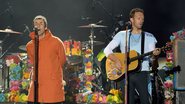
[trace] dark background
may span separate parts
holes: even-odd
[[[101,20],[103,20],[102,25],[109,26],[106,28],[96,28],[95,31],[96,40],[101,41],[106,43],[103,45],[94,46],[94,51],[95,55],[102,49],[105,47],[110,40],[118,19],[116,18],[121,15],[123,16],[121,18],[124,23],[129,20],[129,13],[132,8],[139,7],[144,9],[145,13],[145,23],[143,27],[145,31],[150,32],[154,34],[158,41],[157,47],[161,47],[164,46],[166,42],[170,41],[169,37],[173,34],[172,33],[182,29],[185,23],[185,11],[184,13],[185,1],[183,0],[0,0],[0,30],[6,29],[8,27],[15,31],[22,32],[24,33],[21,35],[0,33],[0,40],[3,41],[2,46],[4,53],[11,53],[24,52],[17,48],[21,45],[24,45],[30,40],[28,36],[28,31],[25,31],[25,25],[27,25],[31,31],[33,29],[32,24],[33,18],[37,15],[43,15],[47,18],[49,27],[53,34],[59,37],[63,40],[67,40],[70,36],[73,40],[84,41],[89,40],[90,29],[86,28],[78,28],[78,26],[85,25],[92,23],[96,23]],[[160,55],[163,56],[163,54]]]

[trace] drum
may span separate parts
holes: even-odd
[[[82,62],[82,57],[81,53],[82,55],[81,46],[81,42],[80,41],[76,41],[71,39],[69,40],[64,41],[64,45],[67,58],[67,60],[70,65],[74,65],[78,64]]]

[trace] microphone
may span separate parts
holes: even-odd
[[[128,22],[125,22],[126,27],[127,26],[131,26],[132,25],[130,21],[126,21]]]
[[[36,26],[34,26],[33,30],[38,32],[40,29]]]

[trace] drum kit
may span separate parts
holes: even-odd
[[[70,91],[66,93],[68,93],[68,94],[72,92],[73,93],[79,92],[83,89],[82,88],[74,89],[75,88],[70,86],[77,86],[80,81],[80,76],[83,76],[83,74],[88,73],[87,70],[88,70],[87,67],[94,70],[93,71],[91,74],[88,75],[94,74],[92,75],[95,76],[98,80],[98,77],[100,74],[101,73],[99,68],[93,57],[94,56],[93,51],[93,47],[95,46],[102,45],[105,43],[100,41],[94,40],[95,36],[94,33],[94,29],[101,28],[106,28],[107,26],[100,25],[94,24],[89,24],[87,25],[78,26],[78,28],[86,29],[90,29],[90,31],[89,40],[85,41],[78,41],[71,39],[66,40],[64,41],[64,45],[66,50],[67,62],[65,66],[64,67],[64,80],[69,84],[71,84],[65,89],[69,89],[65,91]],[[88,51],[90,54],[87,55]],[[90,61],[93,63],[89,63]],[[88,65],[90,66],[85,66],[88,64]],[[95,81],[98,82],[100,81]],[[90,73],[90,71],[88,72]],[[89,51],[90,50],[92,51]]]
[[[95,28],[105,28],[108,26],[93,24],[94,23],[86,25],[78,26],[78,28],[85,28],[90,29],[89,41],[88,39],[88,41],[84,41],[82,42],[71,39],[64,41],[64,45],[66,50],[67,59],[69,60],[67,60],[70,65],[77,65],[81,63],[82,63],[82,61],[83,51],[87,49],[91,49],[93,53],[94,46],[101,45],[102,45],[105,43],[100,41],[95,41],[94,38],[95,38],[94,31]]]

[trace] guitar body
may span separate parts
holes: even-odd
[[[106,63],[106,71],[107,77],[111,80],[116,80],[120,78],[125,72],[126,65],[125,62],[125,54],[123,53],[112,53],[120,60],[122,68],[121,69],[117,69],[114,62],[109,59],[109,57],[107,58]],[[128,67],[128,71],[132,71],[136,69],[138,69],[139,66],[137,65],[141,65],[139,63],[139,60],[146,56],[150,55],[154,52],[152,51],[151,51],[141,55],[137,55],[139,54],[134,50],[131,50],[129,53],[129,57],[130,63]],[[168,50],[168,51],[172,49],[172,45],[170,43],[168,44],[167,45],[167,46],[160,48],[160,49],[164,51],[164,52]]]
[[[125,64],[125,54],[123,53],[113,53],[120,61],[122,66],[121,70],[116,68],[115,63],[108,58],[107,57],[106,64],[106,71],[107,77],[111,80],[116,80],[120,78],[125,72],[126,65]],[[128,71],[132,71],[136,69],[137,69],[138,65],[138,60],[135,60],[131,62],[128,67]],[[132,50],[131,50],[129,54],[129,57],[130,59],[138,56],[138,53],[136,51]]]

